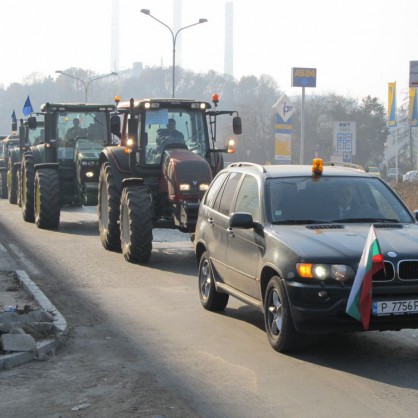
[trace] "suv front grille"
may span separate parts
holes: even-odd
[[[406,261],[401,261],[398,266],[398,274],[400,279],[403,280],[418,280],[418,260],[404,260]]]
[[[392,263],[385,260],[384,265],[384,269],[380,270],[377,274],[373,276],[373,281],[389,281],[393,280],[395,275],[394,272],[394,267]]]

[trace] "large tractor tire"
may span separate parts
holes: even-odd
[[[101,167],[99,176],[98,197],[98,207],[99,229],[101,241],[104,248],[111,251],[121,252],[120,229],[119,225],[120,203],[120,193],[115,180],[110,166],[108,163],[104,163]]]
[[[7,172],[5,171],[0,173],[0,188],[1,198],[6,199],[8,198],[7,179]]]
[[[17,167],[10,165],[9,168],[10,177],[8,180],[8,199],[11,204],[16,204],[17,202],[18,186],[18,182]]]
[[[121,195],[120,224],[122,252],[126,260],[130,262],[146,263],[150,260],[152,249],[152,204],[150,192],[145,187],[139,186],[129,186],[124,188]]]
[[[27,222],[35,222],[34,205],[34,190],[35,176],[33,159],[33,155],[30,153],[26,153],[23,160],[22,164],[21,175],[21,197],[22,213],[23,219]]]
[[[35,185],[34,192],[35,196],[34,201],[35,205],[35,222],[38,228],[47,229],[58,229],[60,218],[61,198],[60,183],[58,171],[54,169],[42,168],[44,169],[38,169],[35,174]]]

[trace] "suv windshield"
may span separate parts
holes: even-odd
[[[146,152],[146,164],[159,164],[164,149],[170,147],[179,147],[191,150],[200,156],[205,157],[207,142],[205,124],[205,115],[202,111],[180,109],[177,111],[174,109],[159,109],[146,112],[145,129],[145,134],[147,139]]]
[[[391,190],[381,181],[377,178],[359,177],[322,177],[318,179],[311,177],[270,179],[267,184],[267,215],[272,223],[302,223],[325,222],[390,222],[409,223],[414,221],[407,209]]]

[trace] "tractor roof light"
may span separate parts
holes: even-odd
[[[219,101],[219,95],[217,94],[213,94],[212,97],[212,101],[215,105],[216,107]]]
[[[114,98],[114,100],[117,106],[119,104],[120,100],[120,96],[116,95]]]

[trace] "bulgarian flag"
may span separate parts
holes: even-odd
[[[373,225],[371,225],[363,252],[360,261],[349,297],[346,309],[346,313],[361,322],[366,331],[369,327],[371,313],[372,295],[372,276],[384,268],[383,258]]]

